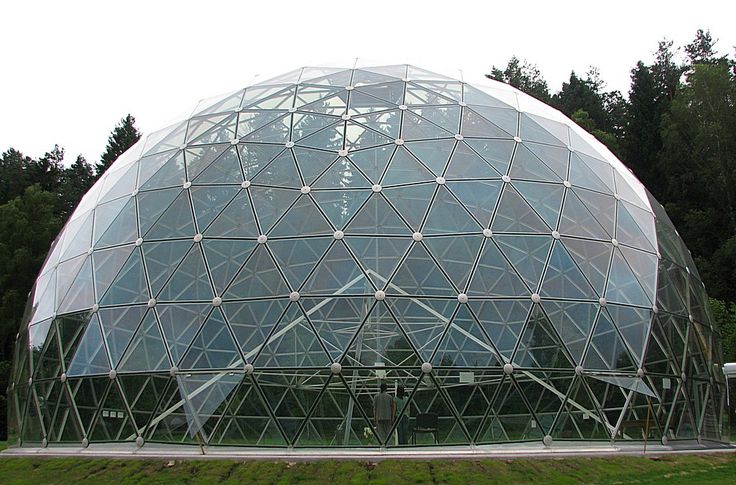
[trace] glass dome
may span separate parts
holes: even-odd
[[[56,240],[34,286],[18,339],[10,393],[10,442],[28,446],[106,442],[197,443],[211,445],[335,447],[482,444],[516,441],[663,439],[720,440],[724,397],[718,340],[712,325],[705,291],[689,253],[662,208],[626,168],[604,146],[557,111],[508,86],[490,81],[473,85],[408,65],[344,69],[305,68],[199,104],[191,117],[146,137],[120,157],[87,193]],[[396,415],[382,416],[382,405],[396,403]],[[406,389],[404,401],[393,398],[400,386]],[[386,384],[388,397],[378,398],[380,384]]]

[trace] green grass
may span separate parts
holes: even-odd
[[[415,483],[477,484],[497,482],[507,484],[537,482],[545,484],[566,484],[589,483],[612,484],[712,484],[734,483],[736,475],[736,453],[721,453],[706,455],[670,455],[658,457],[616,457],[551,459],[398,461],[390,460],[373,463],[350,461],[324,461],[305,463],[223,460],[177,461],[173,466],[167,467],[167,460],[124,460],[110,459],[0,457],[0,484],[42,483],[47,484],[75,483],[85,480],[97,485],[131,483],[203,483],[257,483],[280,484],[303,483],[369,483],[382,484]]]

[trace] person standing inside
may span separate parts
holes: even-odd
[[[387,439],[391,430],[396,411],[396,404],[393,398],[387,392],[387,383],[381,383],[379,393],[374,399],[373,407],[374,409],[374,421],[379,440],[381,444],[386,444]]]
[[[396,403],[396,415],[401,416],[397,427],[398,437],[398,444],[403,445],[408,444],[410,409],[407,404],[409,400],[405,393],[405,389],[403,385],[399,385],[397,388]]]

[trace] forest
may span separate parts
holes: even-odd
[[[653,47],[654,55],[651,65],[639,60],[631,67],[629,93],[606,90],[606,84],[594,66],[582,75],[573,71],[558,91],[551,89],[536,64],[512,57],[505,66],[493,66],[486,76],[509,84],[560,110],[595,136],[629,167],[664,207],[691,251],[711,299],[711,308],[721,335],[725,361],[736,361],[736,171],[736,59],[732,53],[720,53],[710,32],[698,29],[692,42],[681,47],[665,39]],[[26,157],[18,147],[9,147],[0,154],[0,440],[5,440],[6,392],[15,340],[29,293],[50,245],[81,198],[114,160],[141,137],[133,117],[129,113],[112,129],[105,151],[96,162],[90,163],[80,154],[69,164],[62,147],[56,145],[39,158]]]

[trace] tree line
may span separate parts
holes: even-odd
[[[608,91],[597,69],[592,68],[582,76],[573,71],[558,91],[552,92],[539,69],[532,63],[512,57],[505,66],[492,68],[487,77],[508,83],[558,109],[594,135],[625,163],[664,206],[692,253],[711,298],[711,307],[722,336],[724,359],[736,362],[736,187],[734,183],[736,164],[736,63],[733,57],[717,53],[715,40],[708,31],[699,30],[690,44],[678,48],[668,41],[659,42],[652,64],[638,61],[631,70],[631,84],[626,97],[618,91]],[[6,393],[15,339],[29,293],[51,243],[83,195],[119,155],[136,142],[141,136],[131,115],[127,115],[112,129],[105,151],[93,166],[81,154],[67,167],[63,148],[56,146],[39,158],[32,158],[13,148],[7,149],[0,158],[0,440],[5,439]]]

